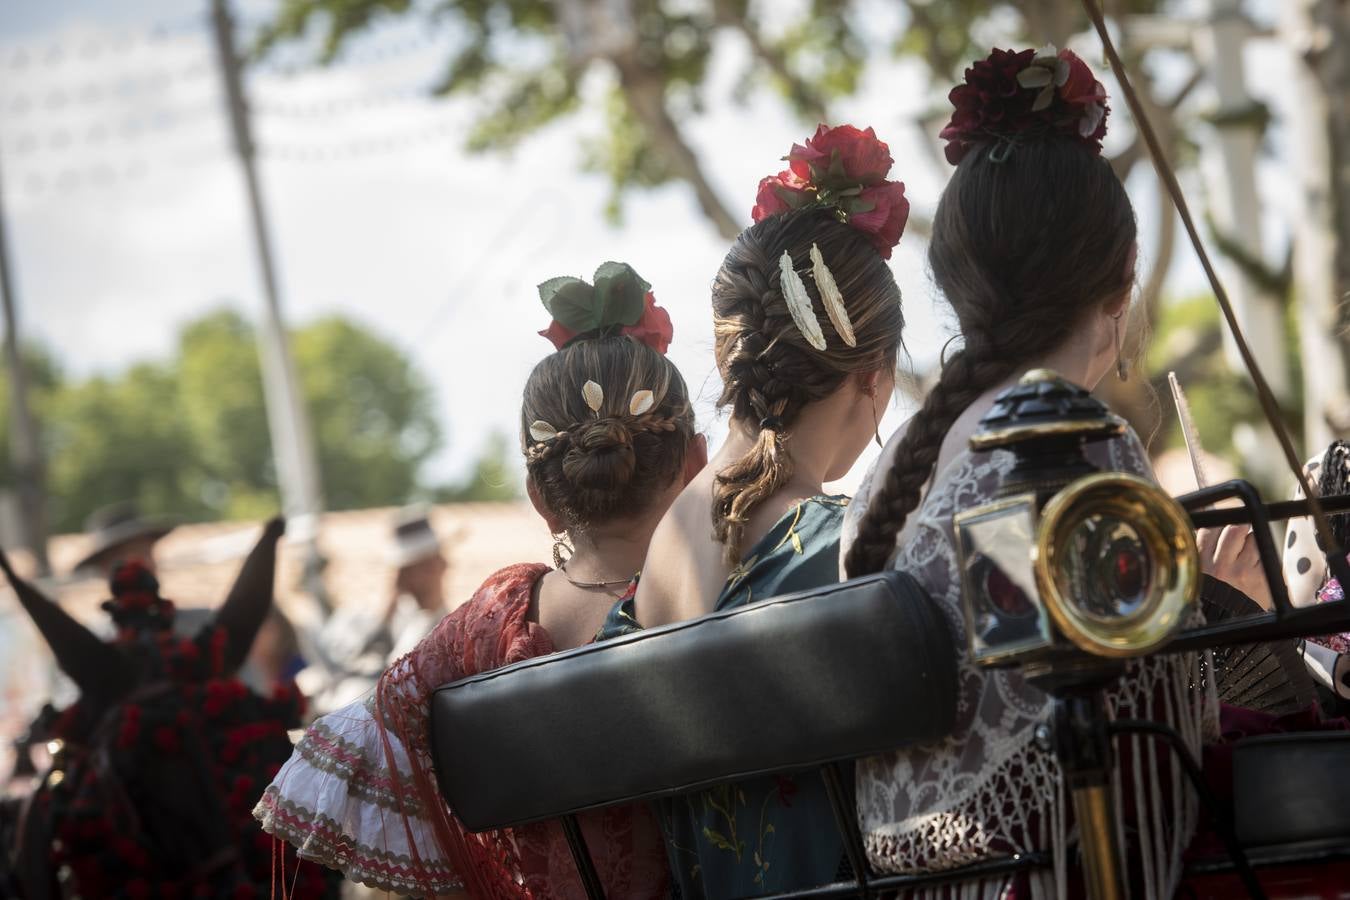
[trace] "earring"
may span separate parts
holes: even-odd
[[[1123,353],[1123,343],[1120,322],[1125,310],[1121,310],[1113,317],[1113,324],[1115,343],[1117,352],[1116,373],[1121,382],[1127,381],[1129,374],[1129,365]]]
[[[947,352],[951,344],[961,336],[958,334],[954,334],[945,341],[940,352],[939,362],[940,368],[945,368],[947,364]]]
[[[871,400],[874,419],[874,436],[876,443],[879,448],[884,448],[879,433],[879,417],[876,405],[876,391],[872,390],[869,394]]]
[[[571,557],[573,551],[571,546],[567,542],[567,536],[565,532],[563,533],[556,533],[553,535],[554,541],[552,550],[554,566],[557,569],[561,569],[566,561],[563,555],[564,549],[567,553],[567,557]]]

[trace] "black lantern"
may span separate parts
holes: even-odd
[[[1134,475],[1100,471],[1085,455],[1086,444],[1123,435],[1126,425],[1086,391],[1049,370],[1034,370],[998,397],[969,443],[974,450],[1007,449],[1016,457],[993,502],[958,514],[954,520],[962,578],[963,603],[972,657],[982,665],[1052,664],[1088,654],[1098,657],[1129,657],[1145,654],[1167,640],[1181,623],[1198,590],[1199,566],[1193,531],[1182,508],[1158,486]]]

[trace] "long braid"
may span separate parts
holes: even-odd
[[[950,427],[974,401],[1025,365],[1062,345],[1085,315],[1127,291],[1133,279],[1134,218],[1122,186],[1107,164],[1075,143],[1051,140],[1020,144],[1010,156],[991,161],[987,146],[966,154],[945,190],[936,213],[928,255],[934,279],[957,314],[966,347],[947,362],[938,382],[911,421],[845,561],[851,578],[883,569],[894,552],[896,538],[921,500]]]
[[[757,507],[789,483],[795,471],[790,450],[793,428],[805,407],[835,392],[849,374],[873,371],[894,363],[903,323],[898,290],[884,260],[858,232],[821,211],[810,210],[769,217],[742,233],[726,258],[713,284],[715,350],[724,386],[717,406],[730,408],[732,420],[756,435],[751,449],[715,475],[711,513],[714,537],[724,548],[724,562],[733,567],[740,559],[745,528]],[[795,325],[782,292],[779,259],[786,250],[800,269],[809,270],[811,245],[817,245],[833,270],[856,334],[856,346],[845,345],[828,321],[813,281],[807,279],[807,289],[829,344],[825,352],[813,349]]]
[[[909,429],[898,445],[892,466],[888,469],[881,490],[873,500],[860,524],[857,538],[845,559],[846,570],[851,578],[885,569],[895,548],[896,537],[903,529],[908,517],[920,503],[924,487],[933,473],[945,436],[961,413],[982,394],[1012,373],[1016,364],[1008,358],[964,348],[949,359],[939,379],[910,423]]]
[[[714,500],[711,508],[715,539],[724,546],[724,561],[733,567],[740,558],[745,527],[754,509],[790,481],[795,467],[785,447],[786,432],[806,404],[833,389],[841,378],[832,372],[822,379],[790,338],[794,327],[779,288],[781,277],[777,263],[755,248],[740,266],[725,266],[719,276],[730,289],[729,296],[744,298],[717,312],[714,325],[720,363],[726,382],[718,406],[731,405],[734,415],[759,427],[754,446],[739,459],[717,473],[714,483]],[[785,371],[796,377],[780,377]],[[811,390],[814,381],[820,390]]]

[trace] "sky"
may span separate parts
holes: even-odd
[[[333,67],[289,73],[267,65],[247,78],[284,311],[293,326],[333,312],[350,316],[407,351],[431,384],[448,442],[423,473],[430,484],[461,477],[493,431],[515,432],[521,389],[531,366],[551,349],[535,332],[548,324],[534,285],[560,273],[587,277],[602,260],[627,260],[649,281],[676,324],[672,356],[699,399],[699,420],[715,441],[723,432],[711,409],[717,393],[707,288],[727,248],[681,184],[628,195],[621,228],[605,220],[606,179],[577,171],[584,137],[602,127],[596,106],[541,131],[507,155],[469,156],[460,143],[474,103],[426,98],[454,35],[407,22],[379,28]],[[48,0],[0,4],[0,163],[16,293],[24,336],[46,345],[73,375],[116,371],[136,361],[169,355],[182,323],[225,304],[256,320],[263,306],[239,167],[232,155],[209,31],[188,4],[174,0]],[[705,114],[687,123],[690,138],[722,196],[747,225],[758,178],[776,171],[789,147],[813,131],[764,90],[740,104],[730,99],[745,50],[730,36],[717,47]],[[930,88],[918,68],[886,59],[872,66],[860,94],[836,107],[837,120],[872,126],[889,142],[916,215],[931,215],[947,171],[912,118],[941,101],[946,86]],[[915,366],[931,367],[951,328],[924,266],[922,242],[913,234],[904,239],[891,262],[905,299],[906,344]],[[1251,50],[1253,68],[1278,111],[1283,55],[1268,45]],[[1272,211],[1267,227],[1275,243],[1287,181],[1274,163],[1263,166],[1261,185]],[[1130,183],[1146,241],[1155,228],[1151,176],[1145,165]],[[1169,287],[1177,295],[1199,291],[1201,276],[1187,248],[1181,251]],[[246,29],[274,11],[275,0],[235,3]],[[886,435],[911,411],[897,402],[881,425]],[[589,97],[603,93],[608,75],[597,70],[585,85]],[[876,451],[868,451],[841,487],[854,485]]]

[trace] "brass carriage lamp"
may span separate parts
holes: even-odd
[[[975,451],[1006,449],[1014,455],[1011,467],[1002,475],[995,501],[954,516],[968,638],[973,659],[984,666],[1021,665],[1050,674],[1090,656],[1120,659],[1145,654],[1170,639],[1198,593],[1199,565],[1193,530],[1182,508],[1155,484],[1130,474],[1100,471],[1085,454],[1087,444],[1123,435],[1126,424],[1083,389],[1048,370],[1033,370],[998,397],[969,443]]]

